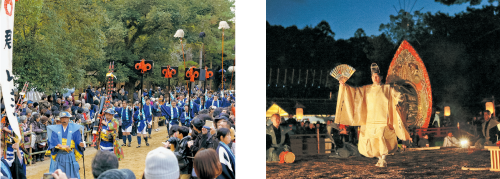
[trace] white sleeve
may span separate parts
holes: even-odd
[[[24,155],[22,151],[21,152],[21,156],[23,157],[20,158],[18,157],[19,162],[22,164],[24,159],[24,157],[23,159]],[[7,164],[8,162],[9,167],[12,167],[12,165],[14,161],[14,159],[12,160],[7,160],[6,158]],[[17,155],[17,152],[14,152],[14,155]]]
[[[231,150],[235,156],[235,142],[233,142],[232,145]]]

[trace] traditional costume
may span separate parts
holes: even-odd
[[[79,160],[82,156],[84,149],[78,145],[82,142],[82,135],[80,130],[84,131],[83,130],[83,126],[72,123],[68,123],[66,129],[61,125],[53,125],[47,126],[47,131],[49,142],[49,150],[51,150],[51,159],[52,163],[49,172],[52,173],[57,169],[61,169],[69,178],[80,178],[79,173],[80,168],[77,160]],[[67,151],[55,147],[59,144],[69,146],[71,150]],[[71,114],[67,112],[61,112],[60,117],[71,117]]]
[[[130,133],[132,130],[132,108],[128,108],[128,107],[126,108],[120,108],[118,114],[119,112],[122,121],[122,125],[121,128],[122,132],[126,132]],[[129,146],[130,144],[132,139],[131,135],[126,135],[128,136],[122,136],[123,138],[123,143],[125,146],[126,142],[127,137],[129,141]]]
[[[291,128],[280,126],[277,129],[274,125],[270,125],[266,127],[266,161],[280,161],[279,158],[280,153],[284,151],[290,151],[290,140],[288,132],[292,131]]]
[[[373,84],[360,87],[351,87],[347,85],[339,86],[339,94],[335,123],[354,126],[361,126],[358,147],[359,152],[366,157],[378,157],[379,159],[377,166],[382,167],[386,166],[385,156],[397,150],[397,137],[404,141],[410,138],[405,124],[406,120],[401,118],[396,107],[399,101],[400,93],[396,91],[389,84]],[[372,73],[380,73],[377,65],[372,63]]]
[[[209,100],[208,102],[207,100],[206,106],[216,106],[217,108],[222,107],[223,107],[223,105],[222,101],[218,100]]]
[[[146,102],[144,102],[143,109],[147,125],[151,125],[152,128],[153,116],[153,110],[157,110],[156,108],[149,103],[150,104],[146,104]],[[148,127],[147,130],[148,134],[151,135],[151,129],[153,129]]]
[[[100,150],[105,151],[113,152],[117,156],[118,160],[120,160],[124,158],[122,149],[121,148],[117,139],[118,131],[118,127],[119,123],[117,119],[113,118],[112,119],[108,119],[104,118],[103,120],[108,124],[106,125],[102,125],[102,129],[100,135],[101,142],[100,143]],[[114,115],[115,111],[111,108],[105,110],[105,114],[106,113]]]
[[[170,125],[170,127],[173,125],[179,125],[180,115],[180,114],[182,110],[178,107],[174,107],[170,105],[162,105],[161,108],[162,116],[166,116],[164,117],[169,121]]]
[[[147,134],[147,121],[145,120],[146,118],[143,109],[142,112],[140,112],[139,107],[135,107],[134,118],[137,122],[137,137],[139,148],[141,144],[141,134]],[[145,137],[145,140],[148,147],[149,145],[149,143],[147,141],[147,137]],[[138,114],[141,113],[141,115]]]
[[[190,124],[192,119],[192,115],[189,113],[185,111],[183,112],[182,113],[180,117],[180,120],[182,125],[185,126],[189,127],[189,123]]]

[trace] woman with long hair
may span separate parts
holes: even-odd
[[[220,162],[216,151],[212,149],[207,149],[197,152],[193,162],[193,167],[197,177],[201,179],[214,179],[219,176],[222,172],[222,166]]]

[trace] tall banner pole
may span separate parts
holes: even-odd
[[[168,78],[168,90],[170,94],[170,78]],[[171,100],[172,100],[170,96],[169,98],[169,103],[171,106]]]
[[[1,56],[0,65],[0,84],[2,88],[2,96],[3,94],[5,108],[10,125],[19,140],[22,138],[17,119],[15,115],[14,83],[14,76],[12,72],[12,58],[13,50],[14,20],[15,0],[2,0],[2,2],[0,5],[4,6],[0,9],[0,31],[2,35],[1,36],[6,38],[0,41],[0,58]]]

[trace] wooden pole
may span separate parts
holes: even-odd
[[[200,54],[199,67],[200,71],[202,69],[203,57],[202,53],[203,55],[203,51],[204,45],[202,41],[202,48],[200,50]],[[201,87],[202,85],[202,81],[199,81],[198,85]]]
[[[186,68],[185,56],[184,53],[183,47],[182,36],[180,40],[181,41],[182,53],[183,54],[184,68]],[[187,85],[186,87],[188,87],[188,82]]]
[[[224,44],[224,28],[222,28],[223,32],[222,30],[222,90],[224,90],[224,71],[223,60]]]
[[[294,74],[294,70],[293,68],[292,73],[291,84],[293,85]]]
[[[229,90],[233,89],[232,88],[232,85],[233,77],[235,69],[235,58],[234,61],[233,68],[231,76],[231,81]]]
[[[319,132],[319,128],[315,128],[317,129],[317,142],[318,150],[318,154],[320,154],[320,143]]]
[[[30,154],[29,152],[29,157],[31,157],[32,151],[33,146],[32,148],[30,144],[30,151],[29,149]],[[33,142],[31,139],[32,139],[31,135],[33,134],[30,133],[30,143],[34,143]],[[32,131],[33,127],[31,123],[30,128],[30,132],[32,132],[33,130]],[[34,161],[30,162],[30,166],[31,166],[33,162]],[[25,139],[21,140],[22,141]],[[15,155],[17,155],[16,153]]]

